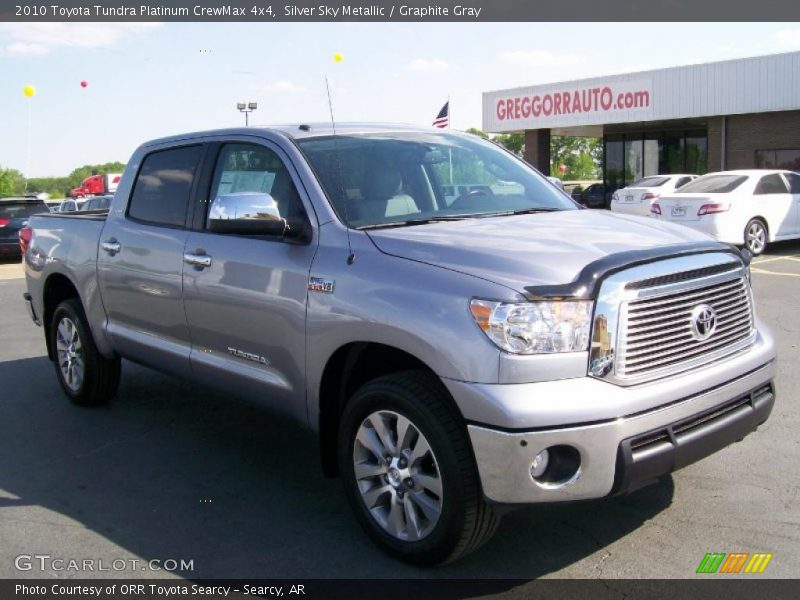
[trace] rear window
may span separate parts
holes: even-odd
[[[646,177],[633,183],[631,187],[658,187],[666,183],[670,179],[667,177]]]
[[[48,212],[48,208],[44,202],[40,203],[0,203],[0,219],[14,219],[28,217],[34,214],[45,212]]]
[[[129,217],[147,223],[177,227],[184,227],[186,215],[196,170],[201,156],[202,147],[198,145],[175,148],[154,152],[146,156],[136,179],[128,211]]]
[[[680,193],[727,193],[733,191],[744,183],[749,177],[745,175],[721,174],[714,174],[700,177],[680,188]]]

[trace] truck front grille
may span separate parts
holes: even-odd
[[[741,270],[737,270],[726,280],[703,286],[703,277],[699,278],[696,286],[689,285],[680,291],[661,295],[650,295],[628,301],[623,307],[620,317],[619,342],[615,368],[616,376],[620,378],[645,378],[677,372],[737,350],[751,340],[753,329],[752,301],[749,286]],[[713,332],[706,340],[693,329],[693,310],[702,305],[710,306],[716,314],[716,324]]]

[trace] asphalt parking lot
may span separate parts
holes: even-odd
[[[796,577],[800,556],[800,501],[797,462],[800,441],[800,348],[800,243],[778,244],[752,265],[758,315],[772,328],[779,345],[778,399],[770,420],[750,437],[633,495],[591,503],[523,508],[506,516],[494,538],[482,550],[455,564],[432,570],[414,569],[388,558],[373,548],[349,513],[339,482],[321,477],[314,438],[297,427],[238,400],[126,363],[119,395],[110,406],[99,409],[74,408],[62,395],[46,356],[41,330],[32,325],[21,301],[24,285],[19,264],[0,265],[0,577],[170,576],[163,571],[141,572],[141,568],[95,573],[17,571],[14,557],[35,554],[79,560],[192,559],[194,570],[173,575],[191,578],[362,578],[531,578],[544,577],[607,578],[691,578],[706,552],[773,552],[765,577]]]

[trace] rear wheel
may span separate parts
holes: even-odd
[[[356,392],[346,407],[342,416],[338,444],[338,458],[347,496],[359,522],[373,541],[388,554],[410,563],[427,566],[452,561],[476,549],[492,536],[499,521],[491,507],[485,502],[467,434],[441,384],[434,376],[420,372],[409,372],[381,377],[366,384]]]
[[[95,406],[107,403],[117,391],[120,378],[120,359],[116,357],[111,359],[102,356],[98,351],[91,336],[82,306],[76,298],[62,301],[55,310],[51,324],[50,332],[56,373],[63,390],[74,403],[84,406]]]
[[[744,242],[747,249],[755,256],[762,254],[766,248],[768,237],[767,227],[763,221],[759,219],[753,219],[748,222],[744,232]]]

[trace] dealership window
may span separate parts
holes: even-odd
[[[758,168],[770,168],[791,170],[796,171],[800,170],[800,147],[793,149],[786,149],[770,150],[764,149],[755,151],[755,166]]]
[[[605,182],[608,189],[617,189],[624,186],[623,169],[624,164],[623,153],[623,140],[621,136],[615,139],[609,136],[606,139],[604,156],[605,158]]]
[[[685,143],[685,164],[686,172],[700,174],[707,172],[707,135],[705,131],[694,131],[687,133]]]
[[[703,174],[707,172],[708,141],[706,129],[683,131],[661,131],[642,133],[606,135],[604,139],[605,157],[605,183],[609,192],[628,185],[643,177],[660,174],[681,173]]]
[[[624,147],[625,159],[625,183],[636,181],[642,178],[644,171],[644,166],[643,139],[630,139],[626,138]]]

